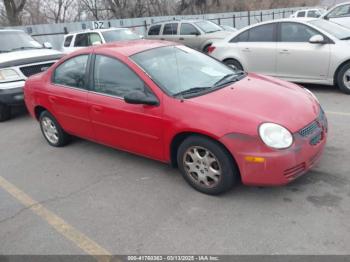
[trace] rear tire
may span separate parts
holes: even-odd
[[[237,183],[239,176],[239,171],[232,158],[225,148],[222,145],[215,141],[201,136],[194,135],[185,139],[179,147],[177,154],[177,162],[180,170],[185,180],[194,188],[200,192],[207,194],[214,195],[222,194],[232,188]]]
[[[62,147],[66,145],[70,142],[70,137],[63,129],[53,115],[51,115],[48,111],[44,111],[40,114],[39,121],[42,133],[47,142],[52,146],[57,147]]]
[[[343,93],[350,94],[350,62],[342,66],[337,74],[336,79],[337,84],[339,88]]]
[[[224,62],[227,66],[231,67],[234,71],[242,71],[244,70],[242,65],[237,60],[233,59],[226,59],[228,60],[224,60]]]
[[[0,104],[0,122],[3,122],[10,119],[11,117],[11,107],[9,106],[4,104]]]

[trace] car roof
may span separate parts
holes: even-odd
[[[142,40],[121,41],[105,44],[96,46],[88,47],[88,49],[94,50],[98,52],[100,50],[106,51],[107,50],[111,53],[124,56],[129,57],[135,54],[146,51],[151,49],[169,46],[179,45],[177,43],[165,41],[155,40],[150,40],[140,39]],[[80,53],[79,50],[75,52],[73,53]],[[80,49],[83,50],[85,49]]]
[[[157,25],[165,23],[191,23],[198,22],[207,21],[209,20],[199,19],[177,19],[175,20],[168,20],[156,22],[151,25],[151,26],[153,25]]]
[[[66,35],[67,36],[78,34],[85,33],[103,32],[109,31],[120,30],[129,29],[127,28],[122,28],[110,27],[112,28],[102,29],[90,29],[78,31],[71,32]]]

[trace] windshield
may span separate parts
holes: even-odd
[[[102,36],[103,35],[105,40],[107,43],[116,41],[129,40],[136,40],[141,38],[140,35],[137,34],[128,29],[122,29],[120,30],[116,30],[106,31],[102,32]]]
[[[198,21],[200,22],[195,22],[195,23],[200,29],[206,33],[211,33],[219,31],[222,31],[223,29],[214,23],[209,21]]]
[[[0,52],[8,52],[15,51],[23,49],[32,49],[41,48],[42,46],[32,38],[30,36],[23,32],[19,31],[3,31],[1,32],[0,33]]]
[[[309,23],[323,30],[337,38],[341,40],[349,40],[350,36],[350,30],[344,27],[332,22],[330,22],[326,20],[320,19],[321,20],[317,20],[309,21]]]
[[[222,88],[225,84],[234,82],[231,76],[243,75],[237,72],[223,64],[208,56],[189,48],[182,46],[169,46],[148,50],[134,55],[130,58],[137,64],[168,94],[174,96],[181,93],[192,90],[199,93],[204,90],[214,89],[219,87],[218,82]]]

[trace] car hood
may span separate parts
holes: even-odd
[[[264,122],[273,122],[284,126],[294,133],[298,131],[316,119],[319,113],[319,107],[318,103],[314,97],[302,88],[294,84],[273,78],[250,73],[248,76],[232,85],[210,93],[205,95],[190,99],[191,102],[204,107],[209,107],[213,110],[218,110],[220,114],[224,114],[229,118],[246,123],[249,122],[256,131],[257,126]]]
[[[31,49],[27,50],[23,50],[6,53],[1,53],[0,56],[0,68],[15,66],[26,64],[36,63],[41,62],[56,60],[60,59],[63,55],[63,53],[55,50],[49,49]]]

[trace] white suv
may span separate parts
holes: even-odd
[[[49,44],[47,43],[43,46],[37,42],[23,31],[17,30],[0,30],[0,113],[0,122],[7,120],[11,117],[11,107],[20,105],[24,105],[23,98],[23,87],[26,79],[30,76],[44,71],[47,69],[64,55],[61,52],[49,49]]]
[[[339,24],[346,27],[350,28],[350,2],[346,2],[348,3],[343,3],[335,6],[330,9],[329,11],[322,15],[322,18]]]
[[[65,35],[62,47],[62,52],[69,53],[78,49],[89,46],[98,44],[102,44],[117,41],[130,40],[134,40],[141,39],[142,36],[126,28],[110,28],[108,29],[103,29],[87,30],[79,32],[72,33]]]

